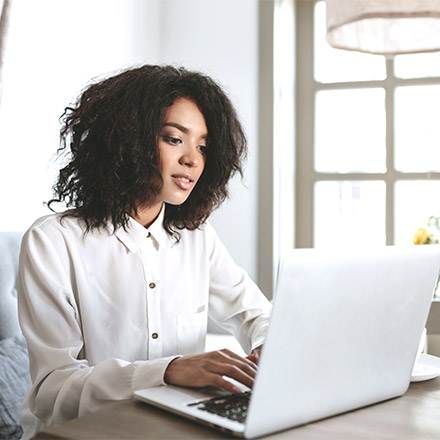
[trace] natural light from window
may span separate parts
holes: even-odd
[[[296,172],[304,181],[297,181],[296,208],[298,212],[296,240],[300,247],[359,246],[394,244],[412,244],[413,235],[418,228],[425,227],[430,216],[440,216],[440,126],[439,122],[440,82],[440,53],[404,55],[387,60],[382,56],[339,50],[330,47],[326,40],[326,7],[324,1],[316,1],[314,8],[308,3],[296,2],[298,9],[312,15],[314,26],[313,33],[298,34],[299,44],[314,48],[313,59],[306,50],[297,62],[299,66],[309,63],[305,76],[298,75],[299,81],[298,88],[309,88],[306,94],[313,102],[312,113],[298,111],[297,127],[304,141],[296,146],[300,151]],[[313,79],[307,77],[307,72],[313,72]],[[302,110],[301,102],[297,109]]]
[[[431,53],[426,53],[396,56],[394,59],[394,72],[396,77],[409,79],[408,78],[440,77],[440,52],[433,52]]]
[[[355,172],[382,172],[386,170],[385,159],[385,94],[383,89],[377,88],[367,89],[333,90],[319,91],[316,96],[315,119],[315,170],[321,172],[334,172],[338,173]]]
[[[397,170],[407,172],[440,171],[440,115],[439,111],[440,95],[440,85],[425,85],[421,86],[409,86],[395,88],[395,165]]]
[[[350,81],[358,81],[381,80],[385,79],[386,75],[385,68],[385,58],[382,56],[339,50],[334,49],[328,44],[325,36],[326,30],[326,9],[325,2],[321,1],[316,4],[315,11],[314,43],[315,59],[314,74],[316,81],[327,83]]]

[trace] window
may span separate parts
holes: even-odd
[[[296,194],[295,202],[296,222],[296,247],[349,246],[411,244],[414,231],[424,226],[431,215],[440,215],[440,88],[440,53],[398,56],[391,60],[381,56],[333,49],[327,43],[325,37],[325,1],[297,1],[297,88],[296,117],[297,125]]]

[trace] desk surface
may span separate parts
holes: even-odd
[[[317,422],[265,437],[275,440],[303,440],[380,439],[419,440],[440,439],[440,377],[428,381],[413,383],[405,395],[401,397]],[[35,439],[152,439],[156,440],[185,439],[224,439],[230,437],[180,417],[132,400],[107,403],[96,413],[54,427],[37,435]]]

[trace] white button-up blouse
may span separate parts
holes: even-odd
[[[162,227],[164,208],[161,214],[148,230],[131,218],[127,227],[113,231],[111,227],[92,230],[85,234],[82,220],[66,216],[60,223],[60,215],[50,215],[37,220],[23,237],[18,278],[18,302],[20,323],[28,345],[32,383],[26,395],[21,414],[21,420],[25,433],[24,438],[28,438],[46,426],[64,422],[98,408],[105,400],[129,399],[134,390],[164,384],[163,376],[168,363],[178,355],[204,352],[208,313],[214,321],[234,334],[246,352],[262,344],[268,324],[271,305],[244,271],[236,265],[209,224],[195,231],[180,230],[181,239],[177,243]]]

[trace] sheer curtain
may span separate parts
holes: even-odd
[[[0,0],[0,103],[1,105],[2,89],[2,85],[3,87],[2,80],[3,64],[5,48],[6,44],[5,43],[7,31],[8,18],[9,4],[10,0]]]

